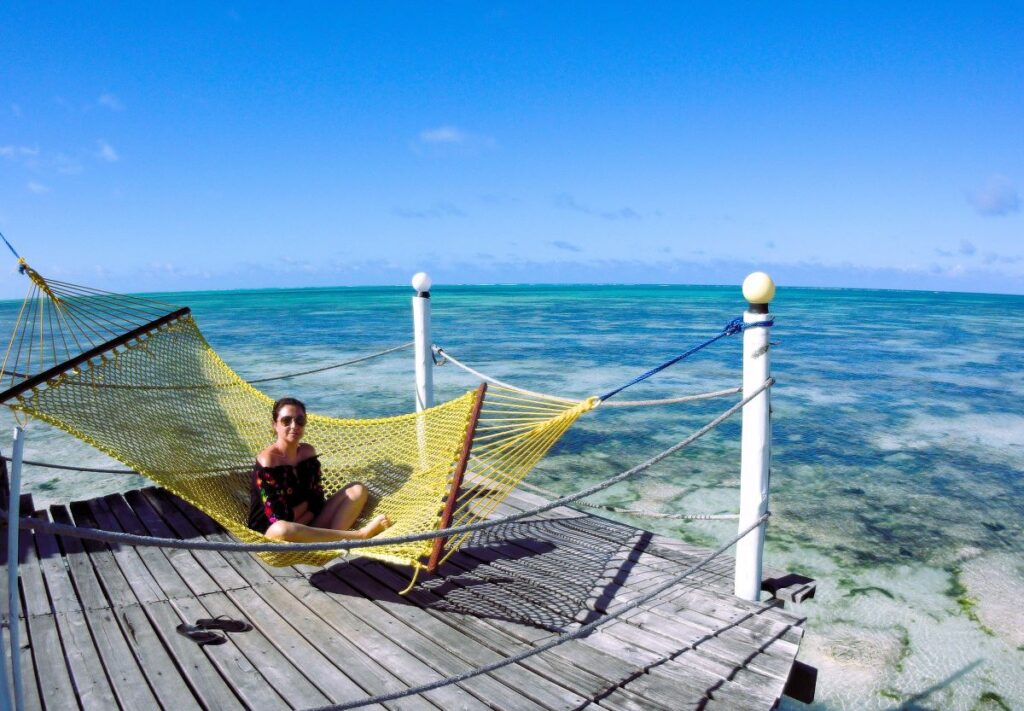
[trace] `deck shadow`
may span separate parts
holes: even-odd
[[[565,632],[598,617],[634,573],[636,561],[651,541],[651,534],[624,527],[616,534],[603,530],[601,537],[580,535],[578,519],[572,528],[557,517],[503,524],[474,533],[459,550],[432,576],[423,574],[413,591],[400,600],[404,603],[443,613],[455,613],[522,624],[552,632]],[[334,565],[309,577],[311,584],[326,592],[345,595],[354,593],[344,581],[351,570],[365,573],[397,590],[399,573],[375,561],[355,559]]]

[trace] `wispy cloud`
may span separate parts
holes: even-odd
[[[417,139],[412,146],[413,152],[455,150],[473,152],[496,147],[496,141],[492,137],[476,133],[472,133],[454,125],[443,125],[433,128],[425,129],[418,134]]]
[[[97,99],[97,104],[113,111],[122,111],[124,107],[121,101],[114,94],[104,92]]]
[[[419,137],[421,142],[431,144],[460,144],[465,142],[467,138],[467,134],[457,127],[448,125],[432,129],[428,129],[420,132]]]
[[[992,175],[984,187],[968,196],[968,200],[979,214],[989,217],[998,216],[1004,216],[1019,210],[1021,205],[1021,199],[1016,189],[1005,176]]]
[[[953,250],[938,248],[934,249],[936,254],[943,257],[967,257],[974,256],[977,252],[977,248],[973,243],[966,239],[962,239],[959,245],[955,251]]]
[[[555,197],[554,202],[556,207],[589,215],[612,221],[623,220],[637,220],[644,219],[642,215],[631,207],[625,207],[609,209],[599,209],[580,203],[570,194],[563,193]]]
[[[38,147],[7,145],[5,146],[0,146],[0,156],[11,159],[18,158],[32,158],[39,155],[39,151]]]
[[[393,215],[405,219],[438,219],[456,217],[465,217],[466,213],[461,209],[455,205],[449,202],[437,202],[427,208],[419,208],[397,207],[391,211]]]
[[[97,149],[96,156],[102,160],[109,162],[117,162],[119,159],[119,155],[116,151],[110,144],[100,138],[97,142]]]
[[[56,172],[67,175],[75,175],[83,172],[83,166],[81,160],[76,156],[63,153],[58,153],[45,162],[50,164]]]
[[[43,184],[36,181],[31,181],[26,185],[29,191],[35,194],[44,194],[50,192],[50,188]]]
[[[582,248],[572,243],[561,240],[550,241],[549,244],[555,247],[558,249],[576,253],[582,252]]]

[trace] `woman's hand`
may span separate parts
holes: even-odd
[[[366,539],[374,537],[392,525],[387,516],[382,514],[377,516],[361,528],[356,531],[360,539]]]

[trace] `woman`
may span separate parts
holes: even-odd
[[[352,530],[352,526],[365,506],[368,496],[366,487],[360,483],[352,483],[325,501],[320,466],[315,450],[311,445],[301,442],[306,422],[306,408],[302,402],[293,398],[283,398],[274,403],[272,414],[277,441],[259,453],[252,475],[251,501],[248,526],[272,539],[293,542],[315,542],[341,540],[361,540],[373,537],[391,525],[384,514],[376,517],[360,529]]]

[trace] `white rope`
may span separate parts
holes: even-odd
[[[584,507],[616,513],[659,519],[674,520],[739,520],[739,514],[684,514],[653,512],[639,509],[622,508],[604,504],[597,504],[579,500],[576,504]],[[526,481],[520,482],[520,486],[549,497],[558,497],[557,493]]]
[[[482,381],[516,392],[540,399],[563,404],[576,404],[585,398],[573,399],[541,393],[521,388],[486,375],[462,363],[442,348],[436,345],[432,347],[433,352],[442,358],[441,364],[449,361]]]
[[[354,359],[331,365],[304,371],[252,380],[245,381],[249,384],[253,384],[285,379],[321,372],[332,369],[355,364],[373,359],[385,355],[412,347],[415,342],[409,342],[404,344],[371,354]]]
[[[450,362],[477,378],[488,383],[523,394],[549,401],[565,404],[575,404],[586,398],[570,398],[531,391],[505,382],[481,372],[463,363],[441,347],[434,345],[431,350],[440,358],[438,365]],[[742,387],[734,387],[725,389],[690,395],[669,398],[659,399],[598,402],[595,407],[616,408],[659,406],[704,400],[733,395],[742,391]]]

